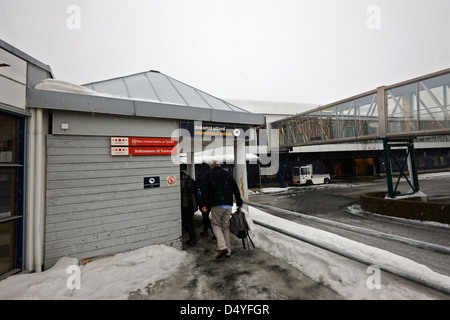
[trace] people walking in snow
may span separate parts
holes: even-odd
[[[242,207],[243,202],[237,184],[235,180],[228,171],[224,170],[218,162],[215,161],[210,164],[210,170],[207,174],[204,182],[204,186],[206,202],[201,208],[202,212],[207,212],[207,210],[211,210],[211,221],[213,232],[216,237],[218,249],[219,251],[216,258],[229,257],[231,253],[231,244],[229,224],[230,217],[232,213],[233,197],[235,198],[237,207]]]

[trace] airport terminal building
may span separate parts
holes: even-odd
[[[80,259],[117,253],[155,244],[166,244],[181,249],[180,166],[179,158],[181,153],[190,155],[189,132],[203,134],[206,129],[193,131],[195,123],[199,123],[219,134],[247,131],[265,122],[262,115],[254,114],[156,71],[150,71],[80,86],[54,79],[51,68],[0,39],[0,278],[21,271],[39,271],[47,269],[62,257],[68,256]],[[242,181],[247,181],[245,161],[245,146],[246,140],[230,139],[226,142],[236,149],[235,168]],[[195,176],[194,166],[188,163],[188,171]],[[245,198],[247,185],[243,184],[240,191]],[[180,140],[185,140],[180,150]],[[200,138],[201,149],[205,145]]]
[[[155,70],[87,84],[80,86],[55,79],[50,67],[0,39],[0,278],[22,271],[37,272],[47,269],[62,257],[68,256],[80,259],[112,254],[155,244],[164,244],[181,248],[180,169],[185,169],[193,177],[201,178],[205,173],[204,161],[193,159],[217,140],[216,147],[227,147],[232,156],[226,165],[239,183],[243,198],[247,199],[248,188],[280,184],[281,180],[290,181],[293,167],[312,163],[316,173],[329,173],[333,176],[386,175],[386,159],[379,133],[393,137],[415,139],[417,171],[449,170],[450,166],[449,114],[450,70],[370,92],[322,107],[310,105],[290,105],[288,113],[276,114],[282,108],[271,102],[254,102],[249,109],[246,101],[232,103],[215,97]],[[248,163],[249,151],[257,156],[259,150],[277,158],[279,171],[269,175],[262,175],[259,161]],[[277,129],[278,139],[268,139],[268,145],[257,145],[257,149],[247,148],[258,136],[261,129]],[[385,122],[380,122],[379,112],[385,112]],[[210,140],[212,136],[230,138]],[[405,150],[392,150],[400,154]]]

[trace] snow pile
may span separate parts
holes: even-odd
[[[330,287],[348,299],[430,299],[427,295],[423,294],[423,289],[414,290],[414,285],[381,270],[380,289],[371,289],[374,271],[377,267],[376,263],[381,263],[385,266],[413,275],[418,278],[450,288],[450,277],[435,272],[425,266],[390,252],[363,244],[329,232],[302,225],[274,216],[252,207],[249,210],[253,220],[272,225],[317,242],[374,262],[372,268],[338,255],[278,233],[261,227],[255,228],[252,232],[258,246],[273,255],[285,260],[296,267],[309,277]]]
[[[178,103],[171,101],[161,101],[153,99],[145,98],[141,98],[137,97],[133,98],[126,96],[112,94],[106,93],[102,93],[88,88],[83,86],[60,80],[54,79],[45,79],[35,86],[35,89],[42,90],[61,92],[78,94],[94,96],[107,98],[111,98],[125,100],[135,100],[165,104],[178,105],[185,105]]]
[[[75,277],[76,272],[72,270],[69,266],[78,266],[78,260],[74,258],[62,258],[50,269],[41,273],[24,274],[12,276],[0,282],[0,299],[115,299],[127,299],[131,291],[142,290],[148,285],[169,277],[177,271],[181,265],[190,263],[191,259],[185,251],[162,245],[156,245],[99,259],[80,266],[80,289],[68,289],[76,284]]]
[[[270,254],[286,261],[300,270],[304,274],[314,280],[328,286],[347,299],[436,299],[435,292],[379,269],[379,289],[376,275],[377,263],[414,275],[419,278],[450,288],[450,277],[435,272],[425,266],[387,251],[369,246],[331,233],[295,223],[269,214],[250,206],[249,211],[253,220],[272,225],[317,242],[330,246],[374,262],[374,266],[368,266],[257,225],[252,229],[251,234],[256,246]],[[169,277],[179,271],[181,266],[192,266],[196,263],[193,255],[175,248],[162,245],[155,245],[124,253],[102,258],[80,266],[76,258],[62,258],[50,269],[42,273],[19,274],[0,281],[0,299],[95,299],[99,300],[114,299],[127,299],[130,292],[141,290],[141,294],[145,292],[145,288]],[[75,283],[71,280],[74,275],[73,266],[79,268],[79,278],[80,289],[70,288]],[[152,293],[157,299],[157,291]]]
[[[78,85],[64,81],[53,79],[44,79],[43,81],[35,86],[35,89],[41,90],[45,90],[63,92],[80,94],[91,95],[103,95],[88,88]]]
[[[101,93],[83,86],[60,80],[54,79],[45,79],[34,87],[36,88],[34,89],[61,92],[78,94],[95,96],[108,98],[127,99],[131,99],[128,97],[105,93]],[[156,100],[150,99],[136,99],[138,100],[161,103],[161,102]]]

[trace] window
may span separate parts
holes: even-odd
[[[423,158],[418,158],[418,161],[419,167],[425,167],[425,159]]]
[[[17,197],[18,168],[22,166],[18,162],[18,148],[19,122],[17,119],[0,115],[0,219],[7,217],[14,216],[16,213],[16,207],[15,205]]]
[[[435,156],[434,159],[434,166],[439,166],[440,163],[439,158],[440,157]]]

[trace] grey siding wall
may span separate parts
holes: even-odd
[[[179,180],[179,166],[173,163],[170,156],[138,156],[110,157],[110,137],[66,136],[48,135],[47,140],[47,182],[45,256],[45,268],[51,267],[59,258],[66,256],[83,258],[117,253],[154,244],[166,244],[181,248],[181,219],[179,185],[167,186],[166,176],[175,175]],[[150,176],[160,176],[161,184],[159,188],[144,189],[143,179]]]

